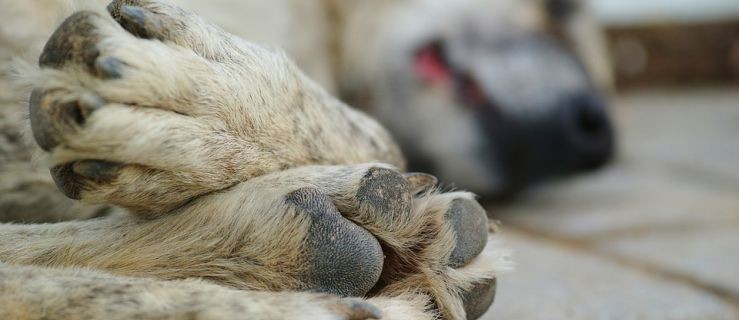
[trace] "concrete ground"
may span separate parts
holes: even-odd
[[[513,205],[490,209],[502,223],[504,236],[515,251],[516,271],[500,276],[496,301],[484,319],[739,319],[739,88],[629,92],[616,99],[613,109],[620,135],[620,150],[616,161],[609,167],[596,173],[550,184],[535,190]]]

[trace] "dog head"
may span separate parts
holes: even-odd
[[[354,11],[344,36],[344,66],[341,80],[342,92],[350,103],[364,107],[390,129],[401,144],[413,170],[433,172],[443,180],[491,197],[512,195],[532,184],[546,179],[596,168],[607,162],[614,152],[614,134],[603,93],[610,85],[610,76],[601,39],[584,3],[574,0],[417,0],[413,1],[388,1],[388,5]],[[369,30],[371,22],[378,31],[375,37],[363,37],[357,30]],[[381,22],[370,19],[373,10],[381,10]]]

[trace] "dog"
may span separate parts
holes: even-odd
[[[605,96],[611,85],[611,76],[602,38],[585,2],[574,0],[442,0],[377,1],[326,0],[315,3],[287,0],[265,2],[226,0],[211,1],[183,0],[177,3],[200,13],[232,33],[259,44],[284,50],[306,74],[329,92],[378,119],[398,141],[411,170],[433,173],[447,183],[471,190],[487,199],[509,199],[535,183],[567,174],[594,169],[608,162],[614,152],[615,139]],[[3,221],[37,222],[87,218],[109,214],[112,208],[105,206],[82,206],[61,196],[48,178],[45,165],[33,160],[32,142],[17,136],[22,115],[15,106],[23,99],[13,90],[7,90],[0,127],[7,139],[1,141],[3,161],[0,206]],[[54,13],[62,11],[72,0],[5,2],[0,36],[5,48],[4,57],[38,51],[45,37],[53,29]],[[1,77],[3,87],[11,88],[8,77]],[[95,1],[74,1],[83,8]]]
[[[52,224],[0,225],[0,300],[6,307],[0,313],[4,318],[39,319],[172,318],[176,319],[253,318],[268,319],[307,318],[366,319],[383,317],[391,319],[478,318],[494,301],[497,274],[508,267],[508,252],[493,241],[484,210],[469,192],[440,192],[432,175],[404,172],[405,162],[389,133],[372,118],[343,104],[309,78],[281,51],[259,46],[225,32],[196,15],[163,1],[113,0],[107,12],[79,11],[66,19],[46,43],[39,59],[40,69],[19,67],[20,75],[32,88],[29,114],[34,140],[45,152],[55,184],[67,196],[90,204],[118,205],[129,214]]]

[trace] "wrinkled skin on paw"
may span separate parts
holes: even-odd
[[[110,17],[91,12],[78,12],[64,21],[47,43],[39,60],[44,80],[32,93],[29,105],[34,138],[50,156],[54,181],[67,196],[88,202],[116,204],[143,215],[159,216],[195,198],[269,173],[309,165],[338,164],[347,165],[380,161],[402,168],[404,163],[394,142],[376,122],[338,102],[305,78],[282,54],[260,48],[228,34],[195,15],[160,1],[126,0],[109,4]],[[311,290],[343,295],[387,295],[408,279],[425,279],[424,288],[443,316],[454,318],[462,314],[451,300],[462,300],[469,318],[480,316],[494,300],[495,281],[483,281],[459,295],[444,286],[448,270],[469,265],[484,249],[487,239],[487,216],[471,195],[460,193],[441,194],[433,190],[436,178],[422,174],[403,174],[393,167],[371,166],[365,170],[347,169],[311,182],[316,188],[297,188],[287,195],[284,201],[313,219],[306,243],[308,247],[306,262],[310,265],[302,279]]]

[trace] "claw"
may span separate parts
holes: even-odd
[[[92,94],[83,94],[76,102],[77,111],[77,115],[76,119],[78,124],[82,125],[88,117],[89,118],[92,114],[92,113],[101,108],[106,102],[96,95]]]
[[[348,308],[347,320],[354,320],[377,319],[381,319],[382,313],[380,309],[373,305],[364,301],[356,299],[343,299],[342,302],[344,306]]]
[[[32,92],[29,103],[29,116],[34,137],[40,147],[45,151],[49,151],[61,143],[62,129],[70,124],[82,125],[91,114],[103,106],[105,102],[100,98],[94,94],[88,93],[81,94],[78,99],[71,99],[68,95],[63,92],[57,91],[45,91],[35,88]]]
[[[116,79],[122,77],[122,70],[125,64],[120,60],[116,58],[112,57],[101,57],[95,60],[95,69],[99,77],[105,79]]]
[[[159,17],[154,13],[141,7],[125,5],[120,8],[119,13],[120,18],[118,19],[121,26],[135,36],[142,38],[155,38],[161,28],[161,22]]]
[[[423,173],[405,173],[404,176],[408,182],[412,194],[417,194],[426,191],[431,188],[438,184],[438,179],[434,176],[429,174]]]
[[[83,186],[79,180],[75,179],[75,175],[70,164],[56,166],[50,169],[51,175],[55,183],[59,189],[66,196],[71,199],[80,200],[80,192]]]
[[[95,160],[85,160],[76,162],[72,166],[72,171],[80,176],[97,181],[105,181],[110,180],[116,177],[121,166],[120,164],[112,162]]]

